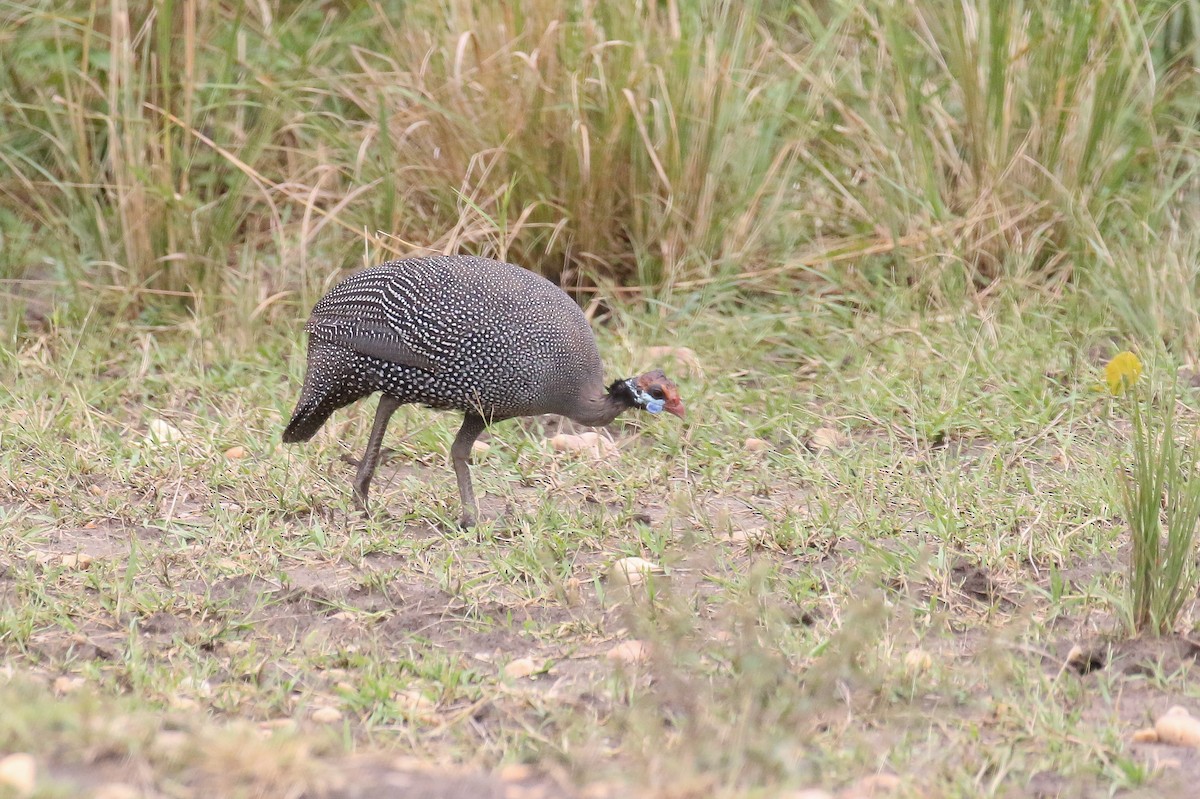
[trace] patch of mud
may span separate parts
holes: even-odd
[[[85,623],[73,634],[56,628],[32,635],[29,644],[30,650],[49,664],[55,665],[91,661],[118,661],[124,650],[127,636],[122,630],[109,629],[94,623]]]
[[[1083,720],[1099,727],[1112,726],[1114,711],[1128,745],[1127,754],[1157,772],[1147,785],[1121,792],[1123,799],[1193,796],[1200,781],[1200,749],[1134,741],[1134,731],[1150,726],[1172,706],[1181,705],[1200,716],[1200,704],[1192,696],[1166,694],[1159,686],[1157,677],[1194,671],[1200,658],[1200,643],[1181,636],[1127,638],[1097,637],[1077,644],[1067,640],[1061,641],[1044,663],[1048,674],[1070,674],[1085,687],[1095,685],[1098,680],[1117,680],[1117,687],[1084,695]],[[1045,773],[1033,776],[1029,795],[1040,797],[1078,797],[1082,799],[1099,799],[1113,795],[1111,786],[1093,781],[1067,780],[1056,774]]]
[[[180,636],[184,636],[194,628],[192,619],[161,611],[157,611],[143,618],[138,625],[138,630],[143,637],[158,644],[168,644]]]
[[[1129,676],[1142,676],[1169,675],[1186,668],[1194,667],[1200,659],[1200,643],[1185,637],[1177,636],[1150,637],[1145,636],[1131,639],[1100,637],[1077,644],[1062,642],[1059,646],[1062,662],[1066,663],[1076,671],[1084,674],[1105,670]]]
[[[951,582],[961,593],[969,598],[979,602],[990,603],[1000,597],[1000,590],[987,569],[975,564],[964,558],[960,558],[953,565],[951,571]]]

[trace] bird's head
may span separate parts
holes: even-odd
[[[685,419],[686,410],[680,398],[677,386],[660,370],[654,370],[614,384],[613,389],[626,389],[633,405],[654,414],[664,411]]]

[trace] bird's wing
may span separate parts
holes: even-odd
[[[345,347],[360,354],[433,373],[438,371],[435,363],[428,357],[417,351],[393,328],[381,322],[372,320],[351,318],[337,315],[313,315],[305,329],[319,338]]]

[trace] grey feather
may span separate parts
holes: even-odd
[[[319,318],[314,316],[305,327],[314,338],[342,346],[354,352],[387,362],[414,368],[429,372],[437,372],[437,366],[434,361],[410,347],[396,330],[389,326],[368,321],[334,317]]]

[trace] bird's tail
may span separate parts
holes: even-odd
[[[350,367],[342,364],[341,352],[327,352],[330,348],[317,341],[310,339],[308,369],[300,398],[282,437],[283,443],[294,443],[309,440],[335,411],[372,393],[374,388],[363,383]]]
[[[282,442],[287,443],[294,443],[306,441],[313,437],[328,418],[339,406],[332,403],[305,402],[303,397],[294,412],[290,421],[282,435]]]

